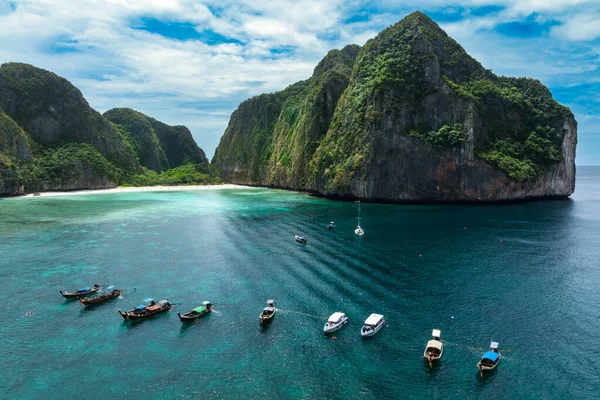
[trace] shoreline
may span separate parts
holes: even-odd
[[[219,185],[200,185],[178,186],[154,186],[132,187],[119,187],[104,189],[91,189],[67,191],[51,191],[35,193],[30,193],[20,196],[14,196],[14,198],[31,198],[48,197],[71,196],[79,195],[100,194],[125,193],[144,192],[156,192],[177,191],[200,190],[233,189],[256,189],[256,187],[233,184],[221,184]]]

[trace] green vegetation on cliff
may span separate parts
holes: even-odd
[[[326,133],[335,110],[338,99],[347,87],[359,46],[351,45],[341,50],[331,50],[315,69],[311,78],[297,83],[279,92],[257,96],[241,104],[233,114],[228,127],[213,158],[214,163],[227,166],[225,170],[220,170],[224,177],[234,178],[240,182],[263,182],[279,186],[298,188],[304,187],[310,178],[309,164],[312,154]]]
[[[233,182],[281,186],[340,195],[380,196],[384,198],[405,198],[401,191],[408,187],[417,196],[424,196],[432,189],[419,186],[430,180],[448,181],[448,172],[471,184],[482,177],[474,171],[491,165],[498,169],[508,182],[525,182],[533,180],[563,162],[563,141],[568,132],[577,134],[563,127],[568,121],[570,130],[577,126],[570,111],[555,101],[546,87],[534,79],[499,77],[483,67],[433,21],[422,12],[414,12],[369,41],[362,47],[352,46],[330,52],[315,69],[312,77],[273,94],[257,96],[241,104],[234,113],[213,158],[223,178]],[[442,174],[425,179],[414,175],[423,168],[409,163],[417,158],[421,164],[427,162],[427,153],[431,163],[444,163],[425,171]],[[434,197],[444,195],[443,185],[432,185]],[[461,184],[455,184],[447,189],[452,191]],[[456,162],[464,164],[464,168],[457,169]],[[397,184],[385,185],[390,178]],[[475,187],[472,196],[479,196]]]
[[[151,175],[146,168],[161,171],[165,178],[159,182],[187,183],[183,173],[188,167],[170,172],[165,170],[191,163],[196,165],[197,173],[190,175],[198,182],[216,182],[216,177],[208,168],[208,161],[203,151],[195,143],[188,129],[182,126],[170,126],[130,109],[113,109],[103,116],[91,108],[78,89],[65,79],[50,72],[26,64],[9,63],[0,66],[0,194],[14,194],[25,191],[60,190],[113,187],[127,179],[137,176]],[[207,177],[198,175],[203,172]]]

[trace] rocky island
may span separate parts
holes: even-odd
[[[196,144],[189,130],[183,126],[170,126],[131,109],[111,109],[103,115],[91,108],[79,90],[68,81],[50,72],[27,64],[8,63],[0,66],[0,195],[11,195],[50,190],[63,191],[67,190],[112,188],[124,183],[140,185],[191,183],[214,183],[218,181],[216,171],[210,167],[204,152]]]
[[[318,65],[310,78],[292,85],[279,92],[257,96],[242,103],[233,114],[213,158],[222,178],[233,183],[268,186],[307,191],[327,196],[398,202],[497,201],[544,197],[566,197],[573,193],[575,184],[575,151],[577,140],[577,124],[571,111],[554,100],[549,90],[538,80],[497,76],[470,56],[432,20],[421,12],[415,12],[382,32],[363,46],[350,45],[340,50],[331,50]]]

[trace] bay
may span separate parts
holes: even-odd
[[[600,370],[595,336],[600,329],[600,167],[579,167],[576,193],[568,200],[486,205],[414,205],[362,204],[364,238],[354,236],[356,211],[354,204],[311,197],[307,194],[259,188],[220,190],[102,194],[0,200],[0,297],[3,319],[0,329],[0,366],[4,372],[0,387],[4,399],[76,398],[87,392],[99,397],[154,399],[191,398],[277,398],[290,399],[453,398],[526,399],[595,398],[600,390]],[[96,283],[124,288],[123,297],[92,309],[62,299],[58,292]],[[178,303],[173,311],[140,323],[125,322],[116,310],[129,310],[147,296]],[[423,349],[434,328],[441,329],[446,348],[441,363],[432,369],[422,360]],[[476,364],[491,339],[499,341],[503,357],[496,371],[479,378]],[[214,302],[214,312],[194,324],[182,325],[175,314],[199,306],[204,299]],[[362,340],[359,333],[363,321],[373,312],[384,314],[389,324],[374,337]],[[322,334],[324,320],[335,311],[344,311],[351,320],[333,339]],[[257,318],[267,299],[274,298],[279,311],[271,325],[261,329]],[[307,246],[293,241],[297,231],[308,236]],[[328,232],[324,227],[333,219],[338,227]]]

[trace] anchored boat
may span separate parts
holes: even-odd
[[[489,371],[495,369],[501,359],[501,355],[499,351],[499,343],[492,341],[490,344],[488,351],[484,353],[481,359],[478,363],[477,366],[479,370],[481,375],[486,371]]]
[[[305,236],[296,234],[295,236],[295,240],[300,243],[307,244],[307,240]]]
[[[336,331],[343,327],[349,320],[343,312],[336,312],[330,316],[327,322],[324,327],[324,333],[331,333]]]
[[[212,304],[208,301],[204,301],[201,306],[195,308],[189,312],[182,315],[179,313],[177,313],[181,322],[195,321],[211,312],[212,310]]]
[[[365,232],[364,231],[360,224],[361,219],[360,214],[361,209],[360,208],[360,201],[355,202],[358,203],[358,214],[357,218],[358,224],[356,229],[355,230],[355,234],[359,236],[363,236]]]
[[[374,335],[385,325],[385,320],[383,315],[372,313],[365,321],[363,326],[361,330],[361,337],[369,337]]]
[[[441,335],[441,331],[435,328],[432,332],[433,339],[428,341],[426,348],[424,352],[424,356],[429,362],[429,364],[431,367],[433,362],[438,360],[442,357],[443,351],[443,344],[440,339]]]
[[[135,320],[140,319],[148,318],[162,313],[171,310],[172,306],[167,299],[162,300],[157,303],[156,304],[152,298],[144,299],[144,305],[140,305],[136,306],[133,310],[125,312],[118,310],[119,314],[125,319]]]
[[[276,308],[274,306],[274,300],[268,300],[267,303],[268,306],[263,309],[263,310],[259,316],[260,324],[262,325],[271,321],[273,318],[276,312]]]
[[[69,299],[73,299],[78,298],[82,296],[87,296],[91,294],[95,293],[99,291],[100,287],[97,283],[92,287],[86,287],[78,289],[74,292],[64,292],[61,290],[59,290],[60,294],[65,298]]]
[[[121,295],[121,291],[117,289],[113,289],[115,286],[111,286],[105,289],[107,290],[103,293],[99,293],[95,296],[87,298],[85,297],[80,297],[79,299],[80,303],[86,306],[89,305],[93,305],[100,304],[118,297]]]
[[[335,228],[335,224],[332,220],[327,226],[327,229],[330,230],[334,229]]]

